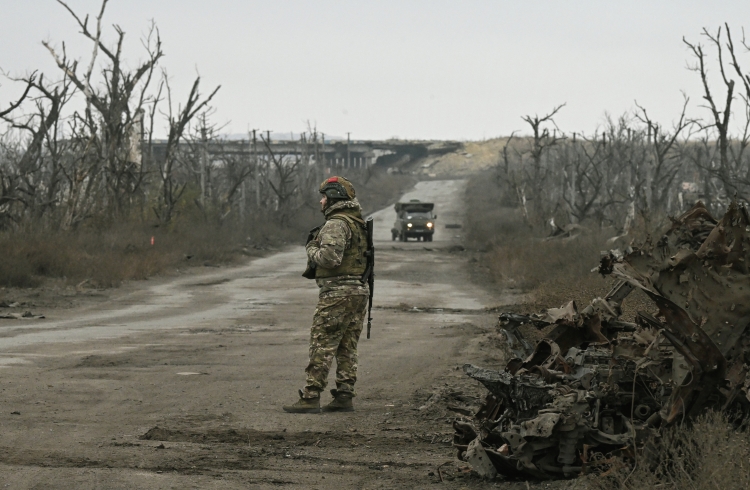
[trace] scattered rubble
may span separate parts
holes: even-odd
[[[678,218],[656,244],[649,240],[640,248],[605,253],[597,271],[619,279],[606,298],[596,298],[581,311],[574,302],[530,317],[508,313],[500,315],[500,328],[514,357],[502,372],[465,364],[465,373],[483,384],[489,392],[484,404],[473,417],[454,421],[454,443],[461,459],[476,465],[478,474],[493,476],[484,459],[489,459],[497,473],[506,477],[553,479],[606,470],[616,461],[632,460],[651,434],[666,426],[688,420],[710,408],[744,419],[750,412],[750,335],[747,328],[750,318],[750,217],[746,208],[733,202],[720,222],[714,219],[701,202]],[[641,289],[654,303],[656,314],[639,311],[633,323],[621,320],[623,300],[635,289]],[[518,328],[525,324],[551,331],[533,347]]]

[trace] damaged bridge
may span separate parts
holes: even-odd
[[[218,161],[227,156],[239,157],[251,161],[258,159],[262,160],[268,157],[269,150],[278,157],[287,158],[305,158],[312,164],[319,163],[330,169],[353,169],[374,166],[397,166],[430,156],[436,156],[456,151],[462,147],[462,143],[446,141],[371,140],[333,140],[327,141],[324,137],[319,140],[287,140],[269,139],[268,147],[259,139],[213,139],[204,143],[180,143],[186,146],[198,144],[206,153],[209,161]],[[155,161],[163,161],[166,150],[166,140],[156,140],[152,144]]]

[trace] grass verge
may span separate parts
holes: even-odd
[[[31,229],[0,233],[0,253],[5,258],[0,263],[0,286],[29,288],[39,286],[47,278],[61,278],[70,283],[77,284],[84,281],[94,287],[113,287],[125,280],[147,278],[171,268],[182,266],[232,262],[243,255],[258,255],[260,250],[243,242],[247,234],[235,228],[199,222],[181,224],[170,230],[139,224],[119,224],[103,229],[83,228],[74,232],[64,231],[53,232]]]
[[[194,265],[215,265],[237,262],[248,256],[262,255],[266,249],[292,243],[303,244],[308,230],[324,221],[316,200],[300,208],[283,225],[274,220],[273,216],[251,216],[242,226],[235,221],[218,222],[205,219],[199,212],[186,213],[166,227],[140,222],[90,224],[71,231],[51,231],[28,225],[22,229],[0,232],[0,287],[32,288],[40,286],[48,278],[63,279],[69,284],[85,283],[94,287],[115,287],[127,280],[145,279],[172,269]],[[356,182],[358,197],[366,212],[371,212],[396,201],[403,192],[414,185],[414,177],[388,174],[384,171],[375,170],[361,182]]]
[[[469,182],[466,196],[467,204],[466,241],[470,249],[477,251],[477,261],[486,271],[486,277],[502,289],[520,289],[529,292],[546,307],[557,306],[572,299],[587,304],[592,298],[606,293],[612,282],[590,271],[598,264],[600,252],[608,248],[607,241],[611,233],[593,228],[584,228],[575,238],[558,238],[546,240],[550,229],[538,227],[532,228],[524,220],[520,209],[509,207],[491,177],[487,175],[478,175]]]

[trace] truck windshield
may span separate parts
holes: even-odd
[[[409,219],[431,219],[431,213],[427,212],[412,212],[407,214],[406,218]]]

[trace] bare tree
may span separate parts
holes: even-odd
[[[637,109],[635,117],[647,126],[651,141],[649,146],[651,158],[647,160],[643,177],[643,186],[638,186],[646,192],[641,207],[641,213],[649,213],[653,210],[667,211],[667,205],[674,181],[683,166],[682,153],[675,150],[675,146],[681,133],[696,122],[686,118],[686,114],[689,98],[683,94],[684,102],[679,118],[670,131],[666,131],[651,119],[646,109],[636,102]]]
[[[7,160],[3,171],[6,177],[3,192],[4,197],[20,205],[14,214],[6,208],[6,217],[16,221],[20,220],[23,213],[28,213],[31,218],[40,219],[46,211],[54,209],[57,202],[58,187],[62,178],[62,159],[65,145],[60,140],[61,111],[73,94],[69,81],[65,77],[60,83],[47,84],[43,76],[32,75],[21,79],[27,86],[26,95],[32,87],[33,95],[30,99],[33,111],[10,118],[10,115],[0,116],[12,128],[21,132],[23,145],[18,147],[16,158]]]
[[[521,155],[514,144],[514,140],[519,140],[515,137],[517,131],[513,131],[506,141],[499,153],[494,175],[499,189],[497,196],[502,204],[510,206],[517,204],[521,209],[523,218],[527,225],[532,226],[528,210],[526,195],[526,184],[520,163],[522,159]]]
[[[734,80],[728,79],[724,66],[722,36],[721,26],[714,35],[704,28],[702,33],[715,48],[718,56],[719,70],[726,89],[726,97],[723,110],[718,107],[708,81],[704,50],[700,44],[692,44],[683,37],[683,42],[689,47],[696,59],[696,63],[688,68],[698,73],[701,79],[704,91],[703,97],[712,116],[712,127],[716,128],[720,160],[720,172],[725,173],[727,169],[729,144],[729,125],[735,84]],[[731,35],[726,33],[730,40],[729,45],[732,46]],[[724,178],[729,177],[724,174]]]
[[[600,204],[599,201],[603,188],[605,174],[603,169],[609,157],[606,151],[606,145],[603,140],[584,140],[580,143],[574,142],[566,146],[559,153],[559,163],[562,168],[563,175],[567,184],[563,190],[562,197],[568,208],[571,222],[576,223],[583,221],[597,211],[595,204]]]
[[[164,161],[159,170],[161,182],[160,200],[157,207],[153,209],[155,214],[162,223],[167,223],[172,220],[175,207],[186,187],[186,182],[179,183],[175,178],[175,165],[179,159],[179,146],[189,122],[203,109],[204,109],[219,90],[220,86],[216,87],[209,95],[201,100],[201,95],[199,91],[200,77],[196,78],[184,106],[178,108],[174,111],[168,77],[163,71],[163,83],[167,91],[169,131],[166,146]]]
[[[70,125],[71,136],[68,140],[69,144],[65,154],[67,162],[62,168],[62,173],[66,182],[61,198],[64,212],[60,224],[62,228],[72,228],[95,215],[102,200],[100,193],[102,176],[99,157],[95,143],[95,135],[88,133],[85,129],[81,130],[81,126],[85,126],[75,115]]]
[[[223,221],[234,209],[240,217],[244,216],[246,209],[245,183],[256,171],[254,159],[250,158],[251,152],[240,142],[229,141],[221,137],[219,133],[223,127],[213,123],[209,119],[214,110],[208,109],[198,115],[196,124],[191,125],[186,141],[186,151],[182,152],[183,165],[188,169],[196,184],[201,190],[201,198],[193,201],[205,214],[212,210],[217,212],[219,220]]]
[[[130,139],[145,104],[151,102],[147,94],[157,63],[163,55],[158,29],[153,23],[143,44],[148,58],[135,69],[128,69],[123,60],[122,53],[125,34],[119,26],[113,26],[118,38],[113,49],[108,48],[102,39],[102,21],[108,0],[102,0],[100,11],[95,20],[95,32],[90,31],[88,14],[83,19],[61,0],[57,0],[70,14],[81,29],[81,34],[92,42],[93,46],[90,60],[85,71],[79,72],[78,61],[68,59],[64,43],[61,55],[49,43],[44,42],[59,68],[86,97],[86,109],[81,121],[85,123],[89,132],[97,137],[93,140],[101,156],[106,174],[106,183],[114,210],[119,213],[126,212],[143,180],[143,169],[140,163],[131,161]],[[104,65],[100,68],[101,82],[96,83],[94,70],[97,66],[100,52],[104,57]]]
[[[530,166],[523,167],[526,182],[532,191],[533,204],[538,215],[545,214],[544,204],[545,200],[544,189],[551,171],[544,163],[544,159],[549,150],[565,138],[562,134],[558,137],[556,132],[557,128],[554,121],[554,117],[566,104],[564,103],[555,107],[547,114],[541,117],[537,115],[533,117],[528,115],[521,118],[532,127],[532,138],[530,147],[528,151],[531,161]],[[553,124],[555,130],[551,133],[548,127],[544,127],[545,123]]]
[[[275,195],[278,203],[278,210],[281,211],[281,221],[284,222],[288,216],[286,212],[291,206],[291,199],[298,191],[297,176],[302,164],[302,158],[300,154],[296,153],[290,157],[283,155],[278,155],[274,153],[271,147],[269,139],[261,137],[269,155],[270,161],[273,166],[274,173],[273,177],[268,176],[267,181]]]
[[[0,110],[0,118],[3,118],[8,115],[20,106],[28,96],[31,89],[35,80],[36,72],[34,72],[28,77],[25,90],[16,102],[10,103],[9,107],[4,110]]]

